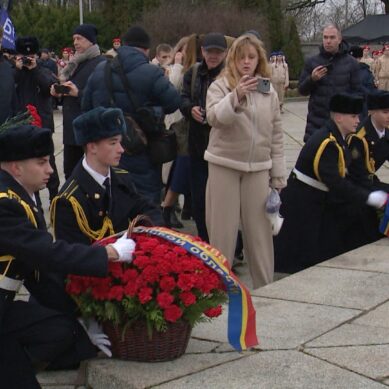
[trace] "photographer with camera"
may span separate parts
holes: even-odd
[[[50,93],[50,86],[57,81],[55,75],[49,70],[41,65],[37,60],[39,49],[39,43],[36,37],[30,36],[26,37],[19,37],[16,41],[16,49],[17,53],[15,61],[15,75],[16,93],[18,101],[18,111],[22,112],[26,110],[26,106],[30,104],[35,106],[42,121],[42,127],[48,128],[54,133],[54,125],[52,99]],[[50,201],[58,194],[59,180],[54,154],[50,154],[50,163],[54,171],[49,180],[47,187],[49,191]]]
[[[252,34],[244,34],[234,41],[227,56],[225,68],[217,79],[209,86],[206,102],[207,121],[212,127],[210,132],[209,143],[203,158],[208,162],[209,175],[206,190],[206,221],[211,245],[221,251],[232,265],[240,221],[241,223],[244,249],[248,262],[254,290],[273,281],[274,263],[272,233],[272,224],[266,212],[266,205],[270,189],[281,190],[286,184],[286,171],[283,144],[283,131],[281,125],[281,118],[277,94],[270,82],[271,71],[262,42]]]
[[[361,83],[358,62],[348,54],[348,45],[343,41],[340,29],[335,24],[330,24],[323,29],[323,44],[320,48],[320,53],[306,60],[299,82],[298,89],[301,95],[307,96],[310,95],[308,109],[307,123],[304,138],[305,143],[317,128],[321,128],[330,117],[329,106],[329,102],[332,96],[338,93],[348,92],[349,93],[358,93],[361,89]]]

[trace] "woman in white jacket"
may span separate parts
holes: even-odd
[[[258,288],[273,281],[274,259],[271,224],[265,214],[265,206],[270,187],[281,190],[286,184],[286,172],[283,145],[283,134],[277,94],[271,85],[268,91],[258,92],[258,85],[261,77],[269,79],[271,72],[262,43],[255,37],[249,34],[236,39],[228,54],[225,68],[218,79],[208,88],[206,109],[208,122],[212,127],[208,147],[204,155],[209,165],[209,173],[206,196],[206,220],[211,244],[222,252],[232,265],[237,234],[240,222],[242,227],[244,248],[254,288]]]

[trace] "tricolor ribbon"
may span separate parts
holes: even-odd
[[[379,227],[379,231],[383,234],[387,236],[389,236],[389,202],[386,203],[384,214],[381,218],[381,219]]]
[[[180,233],[163,227],[142,227],[134,227],[133,233],[142,233],[157,236],[185,249],[189,253],[197,257],[221,276],[226,287],[229,299],[228,322],[228,339],[230,344],[238,351],[246,350],[248,348],[258,345],[256,333],[256,323],[255,310],[252,303],[251,296],[248,290],[232,272],[226,258],[217,250],[205,242],[198,241],[189,235]]]

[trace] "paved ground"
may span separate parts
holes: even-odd
[[[120,361],[100,358],[89,362],[83,370],[38,374],[44,389],[60,388],[64,389],[83,388],[105,389],[118,388],[273,388],[384,388],[389,386],[389,240],[384,239],[376,243],[350,252],[294,275],[286,277],[263,288],[252,291],[253,299],[257,314],[257,327],[260,345],[256,348],[244,353],[235,352],[228,344],[226,336],[227,315],[225,314],[208,324],[203,324],[194,328],[188,349],[185,355],[176,361],[150,364]],[[285,135],[285,150],[288,169],[292,168],[302,144],[306,113],[306,102],[289,102],[285,104],[286,112],[283,116]],[[236,270],[245,282],[250,285],[246,264]],[[62,160],[60,145],[61,132],[58,126],[56,137],[58,160]],[[389,169],[384,167],[380,175],[389,181]],[[193,230],[193,222],[186,224],[186,230]]]

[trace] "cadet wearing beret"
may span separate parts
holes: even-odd
[[[36,380],[34,368],[70,368],[78,365],[81,360],[95,356],[97,352],[73,314],[63,314],[60,304],[67,299],[63,296],[63,289],[57,286],[55,275],[69,273],[102,277],[106,275],[108,259],[130,262],[135,243],[126,237],[121,238],[115,243],[106,247],[90,246],[79,244],[71,244],[58,240],[54,243],[51,235],[47,232],[43,216],[35,201],[34,193],[45,187],[52,172],[48,157],[53,151],[53,144],[50,130],[27,125],[4,129],[0,134],[0,342],[0,370],[1,388],[41,388]],[[13,301],[23,282],[33,297],[28,301]],[[95,341],[94,345],[101,347],[99,343]]]
[[[149,215],[154,224],[162,225],[163,221],[160,209],[148,200],[137,193],[127,171],[115,168],[119,163],[123,150],[120,142],[126,132],[124,118],[121,109],[97,107],[81,115],[73,121],[75,139],[77,144],[84,147],[85,155],[62,188],[59,195],[54,201],[51,208],[52,222],[56,238],[63,239],[69,242],[79,242],[90,244],[96,240],[127,229],[130,221],[139,214]]]
[[[368,242],[379,238],[377,217],[373,208],[380,208],[385,204],[387,196],[385,192],[369,190],[355,185],[347,175],[347,169],[351,161],[351,156],[344,137],[356,130],[359,120],[358,115],[362,109],[364,99],[345,94],[333,95],[330,101],[330,119],[324,127],[314,133],[302,149],[295,166],[289,177],[287,188],[281,192],[282,206],[280,212],[285,219],[283,226],[279,235],[275,237],[275,263],[276,271],[290,273],[296,272]]]
[[[383,91],[378,91],[367,96],[367,106],[369,113],[368,118],[364,120],[355,134],[351,134],[348,138],[349,147],[351,151],[352,162],[349,168],[349,175],[357,184],[365,187],[370,190],[379,189],[389,192],[389,184],[381,182],[375,173],[385,162],[389,160],[389,92]]]

